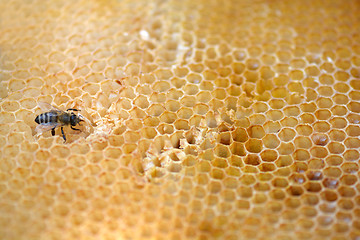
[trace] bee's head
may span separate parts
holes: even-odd
[[[71,113],[70,119],[70,123],[72,126],[76,126],[78,124],[82,121],[85,121],[81,119],[80,118],[80,117],[73,113]]]

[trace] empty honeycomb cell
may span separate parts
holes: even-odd
[[[263,125],[266,120],[266,117],[262,114],[254,114],[250,117],[249,118],[249,119],[252,125]]]
[[[337,179],[331,178],[325,178],[322,182],[323,186],[326,188],[332,189],[336,189],[339,185],[339,181]]]
[[[351,102],[347,104],[348,109],[353,112],[358,113],[360,113],[360,103],[356,102]]]
[[[278,178],[274,178],[271,182],[271,184],[274,186],[272,187],[279,188],[286,188],[288,185],[288,181],[286,179],[277,177]]]
[[[353,174],[357,172],[359,168],[357,164],[355,163],[348,162],[350,163],[345,163],[341,166],[342,170],[346,173]]]
[[[360,122],[360,115],[354,114],[349,114],[347,117],[347,119],[350,123],[355,124]]]
[[[312,140],[315,145],[324,146],[327,144],[329,140],[328,135],[320,133],[314,133],[311,137]]]
[[[140,139],[140,133],[137,132],[127,131],[124,134],[124,138],[125,142],[131,143],[138,142]],[[103,149],[103,147],[99,147],[98,150]]]
[[[205,91],[201,91],[203,92],[198,93],[196,97],[197,97],[197,98],[200,103],[197,104],[197,105],[194,106],[200,105],[198,104],[202,103],[204,103],[202,104],[209,102],[211,99],[212,98],[210,93]],[[208,108],[208,105],[207,106],[206,104],[206,108]],[[205,107],[204,105],[201,106],[204,106]]]
[[[311,155],[318,158],[323,158],[327,156],[328,154],[328,152],[326,148],[318,146],[316,146],[310,149],[310,151]]]
[[[350,76],[351,75],[346,72],[342,71],[337,71],[334,75],[335,79],[338,81],[347,81],[349,78]]]
[[[286,64],[282,64],[278,63],[279,64],[276,64],[274,68],[275,68],[275,70],[281,74],[285,74],[289,72],[289,64],[285,63]]]
[[[173,78],[171,81],[171,83],[174,87],[179,88],[183,87],[186,83],[186,80],[178,78]]]
[[[346,107],[342,106],[334,106],[331,110],[334,115],[343,116],[345,115],[347,111]]]
[[[300,124],[296,127],[297,134],[298,133],[300,135],[307,136],[311,135],[311,134],[313,131],[312,127],[308,125]]]
[[[2,124],[11,123],[15,121],[15,118],[13,113],[7,112],[0,112],[0,123]]]
[[[152,87],[153,90],[157,92],[164,92],[170,89],[170,83],[169,83],[165,81],[159,81],[155,83],[154,83]]]
[[[239,96],[241,93],[241,88],[237,86],[229,86],[231,87],[227,88],[227,93],[231,96]]]
[[[260,158],[256,155],[250,154],[249,155],[248,154],[244,160],[244,163],[250,165],[256,166],[260,164],[261,162]]]
[[[224,132],[226,133],[221,133],[218,137],[218,141],[223,144],[226,145],[230,145],[231,143],[231,134],[228,132]]]
[[[319,69],[317,68],[319,67],[313,66],[308,66],[310,67],[306,67],[305,70],[306,74],[309,76],[318,76],[320,73]]]
[[[276,133],[280,131],[281,127],[280,123],[278,121],[274,122],[276,121],[269,121],[264,124],[265,131],[268,133]]]
[[[282,111],[278,110],[271,110],[267,112],[267,115],[269,118],[270,119],[274,121],[275,121],[279,120],[283,118],[283,114]]]
[[[184,120],[176,120],[174,123],[175,128],[178,130],[189,130],[190,128],[189,123],[188,125],[188,121]]]
[[[272,96],[275,98],[287,98],[288,96],[288,90],[286,88],[282,87],[281,88],[277,88],[272,91]]]
[[[315,103],[304,103],[303,105],[302,103],[300,107],[303,112],[311,113],[315,112],[316,107]]]
[[[19,143],[23,142],[24,138],[24,134],[22,133],[13,132],[8,135],[7,142],[12,145],[21,144]]]
[[[18,91],[22,89],[26,86],[24,81],[19,79],[11,79],[8,84],[8,90],[12,92],[14,92]]]
[[[337,178],[342,174],[340,169],[336,167],[329,167],[325,169],[324,170],[324,175],[325,175],[331,178],[331,177],[333,178]]]
[[[9,102],[4,102],[1,106],[1,108],[4,110],[2,111],[11,112],[17,111],[20,107],[19,103],[18,103],[14,101],[7,101]]]
[[[344,142],[345,146],[348,148],[359,148],[360,146],[360,139],[359,139],[355,137],[349,137],[351,138],[347,138]]]
[[[304,149],[297,149],[294,153],[294,159],[298,161],[305,161],[309,159],[310,159],[310,155],[308,151]]]
[[[186,96],[181,99],[181,105],[182,103],[185,107],[189,107],[191,108],[195,106],[196,102],[196,98],[193,96]]]
[[[347,199],[343,199],[339,200],[339,204],[338,202],[340,208],[344,210],[352,210],[354,208],[354,204],[351,200]],[[340,230],[343,231],[348,231],[346,230]],[[347,229],[347,226],[343,226],[346,227]]]
[[[261,165],[260,163],[259,169],[260,171],[265,172],[271,172],[275,170],[276,168],[276,166],[272,163],[262,163]]]
[[[326,120],[330,118],[332,114],[331,113],[329,110],[325,109],[326,110],[319,110],[315,112],[315,115],[317,119],[322,120]]]
[[[272,149],[274,149],[278,147],[280,143],[280,141],[277,137],[276,135],[272,134],[268,134],[262,139],[265,147]]]
[[[285,127],[292,127],[292,128],[298,125],[298,120],[296,118],[292,117],[286,117],[284,118],[280,121],[282,126]]]
[[[292,80],[302,80],[304,77],[304,72],[300,70],[294,70],[290,71],[289,75]],[[292,87],[289,86],[289,89],[292,91],[296,91],[298,92],[301,88],[302,90],[302,86],[297,84],[298,83],[290,83]],[[295,65],[303,65],[300,63],[294,62]]]
[[[285,143],[283,141],[277,149],[279,153],[279,154],[284,155],[290,154],[294,152],[294,147],[293,143],[289,142],[290,143]]]
[[[166,102],[165,107],[168,111],[175,112],[180,108],[180,105],[178,101],[170,100]]]
[[[336,142],[330,142],[328,146],[327,147],[330,153],[336,154],[340,154],[345,151],[345,148],[343,144]]]
[[[290,141],[295,137],[296,133],[293,129],[289,128],[283,128],[278,134],[278,135],[280,139],[281,140],[285,142],[289,142]]]
[[[188,75],[187,78],[187,82],[193,83],[196,84],[200,83],[202,80],[202,76],[200,74],[192,73]],[[185,83],[183,85],[187,84],[186,83],[186,80]]]
[[[341,83],[338,83],[334,84],[334,86],[335,91],[336,91],[340,93],[347,93],[350,89],[350,88],[347,84]]]
[[[180,111],[179,109],[177,113],[178,117],[179,117],[183,119],[188,119],[193,115],[193,111],[189,108],[181,108]]]
[[[349,125],[346,129],[346,131],[347,135],[352,137],[356,137],[360,135],[360,127],[355,125]]]
[[[256,113],[262,113],[267,111],[268,109],[268,108],[267,104],[260,102],[256,102],[255,104],[254,102],[253,108]]]
[[[276,165],[279,167],[285,167],[290,166],[293,162],[293,158],[290,156],[279,156],[277,161],[276,159]]]
[[[171,124],[172,123],[176,120],[176,114],[174,113],[166,112],[165,110],[165,112],[161,114],[160,119],[160,121]]]
[[[313,114],[309,113],[305,113],[300,116],[301,120],[302,123],[306,124],[306,123],[310,124],[315,122],[316,120],[315,121],[315,116]]]
[[[318,88],[319,95],[323,96],[328,97],[332,96],[334,93],[333,88],[329,86],[322,86]]]
[[[350,185],[348,186],[355,184],[358,180],[358,178],[354,175],[344,175],[345,176],[342,176],[340,181],[342,181],[340,182],[346,185]]]
[[[278,153],[274,150],[272,150],[268,149],[270,150],[265,150],[261,152],[260,156],[261,156],[262,161],[268,162],[272,162],[276,160],[278,157]]]
[[[263,148],[263,144],[261,140],[255,139],[249,139],[245,144],[245,146],[247,150],[248,151],[253,153],[257,153],[261,152],[262,148]]]
[[[252,126],[247,129],[247,132],[250,138],[256,138],[260,139],[265,135],[265,131],[263,130],[262,126],[256,125],[254,126]]]

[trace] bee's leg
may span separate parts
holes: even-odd
[[[79,110],[74,108],[70,108],[65,111],[67,111],[71,110],[72,111],[81,111]]]
[[[55,128],[52,128],[51,131],[52,136],[56,135],[55,134]]]
[[[65,142],[66,142],[66,138],[63,130],[63,127],[61,127],[61,131],[64,141]]]
[[[79,131],[82,131],[79,129],[77,129],[72,126],[71,125],[71,129]]]
[[[78,123],[81,127],[82,125],[81,126],[80,122],[84,122],[84,120],[80,119],[79,118],[79,123]]]

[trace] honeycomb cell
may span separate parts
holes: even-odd
[[[259,153],[262,149],[263,148],[262,141],[257,139],[249,139],[245,144],[246,149],[250,152],[255,153]]]
[[[258,126],[254,125],[256,126],[252,126],[247,129],[248,134],[250,138],[256,138],[260,139],[265,135],[265,131],[263,130],[262,126]]]
[[[289,142],[290,141],[294,138],[296,134],[295,130],[294,130],[290,128],[283,128],[278,134],[278,135],[280,139],[281,140],[285,142]]]

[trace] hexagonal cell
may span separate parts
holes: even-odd
[[[301,136],[297,137],[296,137],[294,141],[296,147],[301,148],[307,149],[311,148],[312,144],[312,142],[309,137]]]
[[[265,134],[265,132],[262,126],[256,125],[254,125],[248,128],[247,129],[248,134],[250,138],[256,138],[261,139]]]
[[[279,156],[278,160],[276,160],[276,164],[279,168],[284,167],[290,166],[293,162],[293,158],[290,156]]]
[[[359,169],[359,167],[357,163],[355,162],[346,162],[348,163],[344,163],[341,167],[341,168],[344,172],[345,173],[352,174],[357,173],[357,172]]]
[[[346,132],[348,136],[355,137],[360,136],[360,127],[356,125],[350,125],[346,128]],[[345,124],[341,125],[345,127],[346,126]]]
[[[283,141],[277,149],[279,154],[283,155],[287,155],[293,153],[295,149],[294,144],[290,142],[289,143],[285,143]]]
[[[307,124],[305,123],[311,124],[315,122],[316,121],[314,115],[310,113],[305,113],[300,116],[301,120],[302,123]]]
[[[283,128],[278,134],[279,138],[283,141],[288,142],[292,140],[295,136],[296,134],[295,130],[294,130],[291,128]]]
[[[238,128],[232,132],[232,135],[233,141],[240,142],[246,142],[248,140],[248,136],[246,130],[243,128]]]
[[[264,146],[268,148],[274,149],[278,147],[280,143],[280,141],[275,134],[267,134],[263,139]]]
[[[278,155],[277,151],[269,149],[267,150],[262,151],[260,155],[262,160],[263,161],[267,162],[271,162],[275,161],[278,157]]]
[[[294,153],[293,152],[294,160],[301,161],[305,161],[309,159],[310,159],[310,154],[308,150],[302,149],[297,149]]]
[[[265,172],[271,172],[275,170],[276,170],[276,165],[272,163],[262,163],[262,165],[261,163],[259,167],[258,167],[260,171]]]
[[[346,185],[350,185],[348,186],[355,184],[358,180],[356,176],[354,175],[347,175],[349,174],[342,176],[340,180],[341,182],[342,183]]]
[[[339,185],[339,181],[337,179],[331,178],[325,178],[322,182],[323,186],[326,188],[332,189],[336,189],[338,186]]]
[[[302,124],[300,124],[296,127],[296,131],[297,131],[299,135],[308,136],[313,132],[313,130],[311,126]]]
[[[278,178],[274,178],[271,182],[271,185],[272,183],[273,187],[278,188],[286,188],[288,185],[289,184],[287,179],[283,178],[276,177]]]
[[[359,159],[360,155],[359,151],[354,149],[350,149],[352,150],[346,150],[344,154],[343,155],[345,160],[350,161],[354,161],[358,159]]]
[[[298,126],[298,120],[296,118],[292,117],[286,117],[284,118],[280,121],[280,122],[283,127],[289,127],[294,128],[297,124]]]
[[[249,139],[245,144],[246,149],[250,152],[254,153],[258,153],[261,152],[261,151],[263,147],[262,141],[257,139]]]
[[[281,128],[281,126],[279,122],[277,120],[276,122],[272,121],[269,121],[267,122],[263,125],[266,132],[267,133],[277,133]]]
[[[243,143],[233,142],[230,146],[230,151],[231,149],[232,154],[239,156],[245,156],[246,154],[245,145]]]
[[[313,126],[314,126],[314,130],[317,132],[326,132],[330,130],[330,126],[329,123],[321,121],[317,121],[319,122],[315,122]]]
[[[324,146],[328,143],[329,139],[327,135],[325,134],[320,133],[316,133],[312,135],[311,138],[314,144],[320,146]]]
[[[347,108],[345,106],[341,106],[337,105],[331,108],[331,112],[334,114],[332,115],[343,116],[347,114]]]

